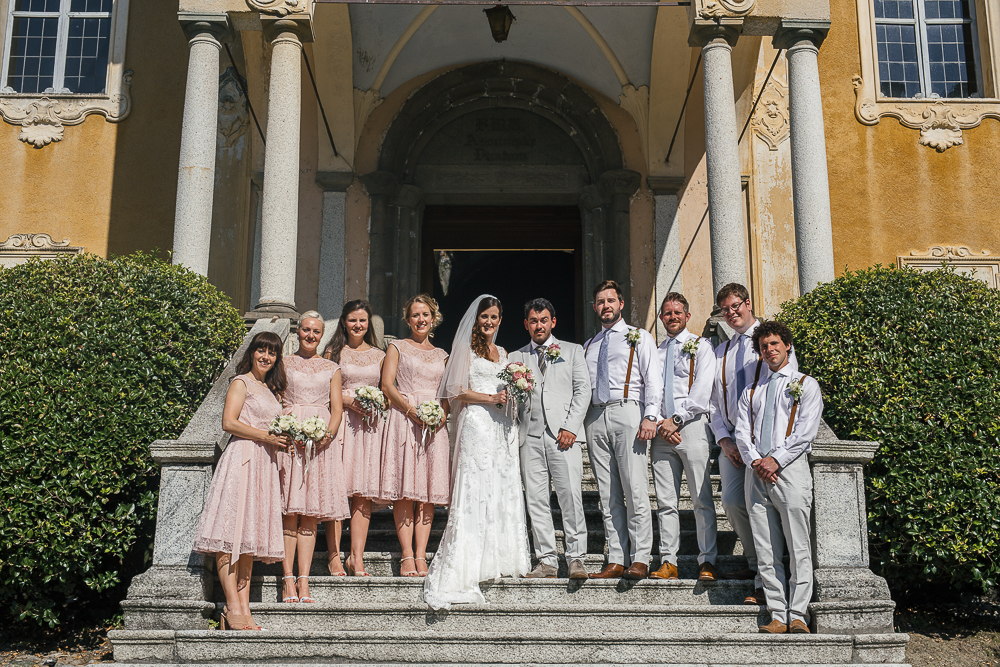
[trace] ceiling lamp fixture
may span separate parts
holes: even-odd
[[[493,38],[498,43],[506,41],[513,22],[515,18],[511,11],[507,6],[499,4],[491,8],[488,8],[483,10],[487,16]]]

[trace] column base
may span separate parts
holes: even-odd
[[[146,571],[134,577],[128,587],[127,600],[153,599],[200,601],[210,600],[213,592],[214,576],[211,568],[163,565],[154,565]]]
[[[257,305],[255,309],[244,314],[244,320],[251,324],[257,320],[275,318],[292,320],[293,323],[298,321],[300,314],[293,304],[289,304],[278,302],[262,302]]]

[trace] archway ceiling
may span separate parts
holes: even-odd
[[[559,6],[512,6],[516,18],[507,41],[499,44],[493,41],[482,7],[445,5],[435,10],[413,35],[390,68],[380,90],[383,97],[403,83],[421,74],[438,68],[502,58],[529,62],[562,72],[595,88],[616,101],[622,91],[622,85],[601,49],[573,16]],[[368,90],[393,45],[423,7],[416,5],[352,5],[350,9],[352,37],[354,88]],[[633,86],[649,85],[656,7],[582,7],[582,11],[612,49]]]

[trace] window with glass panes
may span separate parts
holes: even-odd
[[[874,8],[880,91],[883,96],[899,98],[937,97],[944,98],[964,98],[980,96],[974,0],[874,0]]]
[[[11,0],[7,26],[0,92],[29,94],[56,93],[101,94],[106,92],[113,0]]]

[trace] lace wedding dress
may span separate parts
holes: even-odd
[[[501,408],[491,405],[469,405],[463,409],[457,442],[455,472],[447,527],[429,568],[424,587],[424,599],[434,610],[460,603],[486,603],[478,582],[495,579],[503,575],[520,576],[531,569],[519,461],[517,428]],[[497,375],[507,363],[507,352],[499,347],[500,359],[496,362],[476,356],[470,361],[468,386],[472,391],[494,394],[504,387]]]

